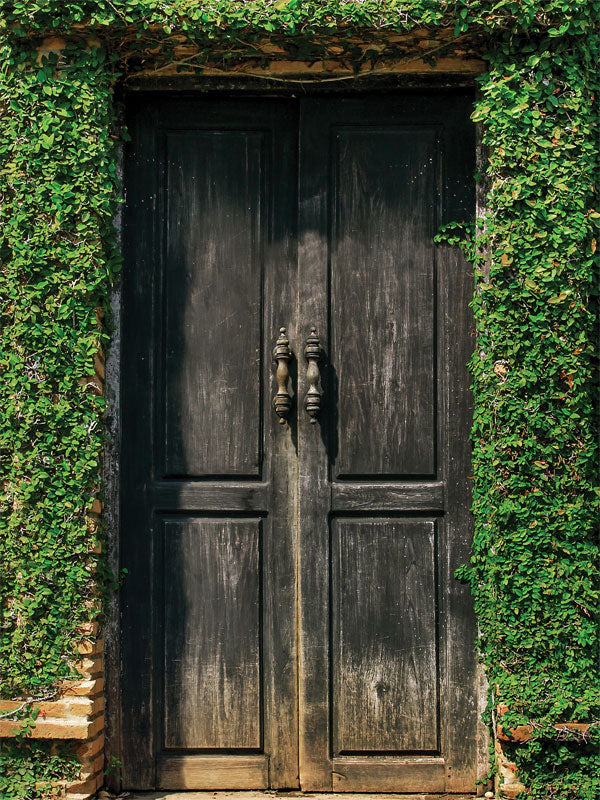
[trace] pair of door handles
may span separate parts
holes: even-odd
[[[292,406],[292,398],[289,391],[289,363],[292,357],[292,352],[289,345],[286,329],[282,327],[273,351],[273,358],[276,368],[277,393],[273,399],[273,407],[279,418],[280,425],[285,423]],[[319,362],[323,355],[317,330],[313,327],[306,341],[304,355],[307,362],[307,379],[308,389],[304,399],[304,409],[309,416],[311,424],[316,423],[322,404],[322,393],[320,377]]]

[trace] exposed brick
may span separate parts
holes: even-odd
[[[94,621],[87,621],[89,622],[84,622],[77,626],[77,633],[86,636],[92,637],[97,635],[99,631],[99,626],[98,622]]]
[[[104,753],[102,752],[93,759],[91,760],[84,760],[82,763],[82,774],[89,775],[94,775],[100,771],[102,771],[104,767]]]
[[[85,739],[97,732],[100,728],[95,720],[91,722],[86,718],[82,719],[72,718],[61,719],[48,717],[44,719],[38,717],[35,726],[29,734],[31,738],[42,739]],[[0,738],[11,738],[15,736],[14,730],[17,726],[14,721],[0,720]]]
[[[64,38],[55,36],[51,36],[43,39],[42,43],[37,49],[37,56],[36,60],[39,65],[42,61],[42,57],[47,57],[51,53],[57,53],[64,49],[66,45],[66,42]]]
[[[530,725],[521,725],[504,730],[501,724],[497,722],[496,733],[498,739],[504,742],[520,743],[528,741],[534,735],[534,728]],[[583,735],[587,732],[590,726],[586,723],[570,722],[556,723],[553,727],[557,730],[577,732]]]
[[[94,498],[90,511],[93,513],[99,514],[102,512],[103,504],[96,498]]]
[[[93,696],[103,691],[104,685],[104,679],[100,677],[98,678],[85,680],[85,679],[63,683],[62,694],[66,696],[72,695],[83,696]]]
[[[85,678],[93,678],[102,674],[104,669],[103,658],[100,656],[90,658],[84,657],[76,666],[76,670]]]
[[[103,651],[104,642],[102,638],[94,641],[86,640],[83,641],[78,644],[78,652],[83,655],[97,655],[102,653]]]
[[[103,731],[105,726],[105,720],[104,713],[101,713],[90,722],[90,727],[87,738],[91,738],[97,734]]]
[[[105,366],[104,359],[101,354],[94,355],[94,368],[96,375],[100,380],[104,381],[105,377]]]
[[[105,741],[104,733],[100,733],[96,738],[88,741],[77,746],[77,755],[82,761],[92,759],[100,753],[103,753]]]
[[[100,695],[95,698],[80,696],[75,697],[71,696],[61,698],[55,701],[49,701],[32,704],[40,710],[39,723],[48,717],[54,718],[81,717],[93,716],[104,709],[104,697]],[[0,707],[4,710],[10,710],[20,708],[23,703],[20,701],[0,701]]]
[[[513,800],[520,792],[525,791],[525,788],[518,778],[517,772],[517,768],[511,757],[506,752],[502,741],[496,738],[495,743],[495,751],[497,772],[495,782],[498,796],[507,800]]]
[[[534,729],[528,725],[524,725],[518,726],[512,729],[508,729],[506,733],[499,723],[497,726],[497,736],[501,741],[508,742],[524,742],[530,739]]]
[[[519,793],[525,791],[525,787],[520,784],[514,784],[507,786],[503,784],[500,788],[500,798],[506,798],[506,800],[513,800],[517,797]]]
[[[87,390],[92,390],[96,392],[99,396],[102,396],[104,392],[103,389],[103,384],[101,380],[95,374],[79,378],[78,382],[80,386]]]
[[[53,781],[52,784],[53,789],[56,793],[59,789],[64,790],[66,783],[65,781]],[[44,781],[40,781],[35,783],[35,788],[39,791],[46,788],[48,784]],[[54,793],[52,796],[53,797],[57,796]]]
[[[92,699],[92,708],[90,714],[93,715],[97,714],[105,709],[105,700],[104,695],[100,695]]]
[[[67,785],[68,793],[68,797],[71,797],[72,793],[88,794],[89,795],[95,792],[102,784],[102,774],[101,774],[90,777],[83,781],[78,780],[78,781],[71,783]],[[99,778],[101,782],[98,782]]]
[[[15,720],[2,719],[0,722],[0,738],[11,738],[17,735],[19,731],[19,722]]]
[[[21,700],[0,700],[0,711],[4,713],[5,712],[11,711],[19,709],[23,707],[25,701]]]

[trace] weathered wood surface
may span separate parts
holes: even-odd
[[[394,791],[407,792],[421,791],[428,792],[443,792],[445,784],[445,764],[443,758],[426,758],[415,757],[391,759],[377,763],[368,758],[334,759],[334,777],[333,784],[335,792],[346,792],[375,791],[385,793]]]
[[[308,99],[303,103],[300,133],[299,303],[301,320],[318,328],[327,358],[322,368],[324,393],[319,435],[300,417],[300,771],[302,788],[312,791],[472,790],[476,776],[474,625],[467,598],[451,572],[470,538],[468,483],[469,382],[465,366],[470,348],[468,306],[471,278],[463,258],[432,246],[432,237],[440,223],[472,215],[472,133],[468,121],[468,96],[408,94],[383,98]]]
[[[291,100],[192,99],[140,101],[131,108],[132,149],[128,182],[128,263],[124,286],[123,564],[130,570],[122,592],[124,786],[203,789],[298,788],[311,791],[462,792],[473,790],[476,770],[475,629],[468,590],[455,581],[453,571],[469,555],[469,377],[471,276],[460,254],[430,244],[438,224],[472,213],[472,146],[468,94],[400,93],[381,96]],[[292,405],[287,424],[280,425],[271,400],[277,389],[271,351],[283,326],[293,354],[289,362]],[[309,387],[303,349],[313,327],[324,349],[319,368],[324,398],[315,425],[301,404]]]
[[[411,519],[342,519],[332,521],[332,608],[333,746],[334,754],[366,752],[387,754],[411,751],[437,751],[437,696],[436,651],[435,522]]]
[[[379,478],[419,475],[431,476],[435,473],[434,358],[436,335],[434,280],[435,259],[433,237],[436,228],[438,143],[436,127],[390,124],[385,126],[339,127],[331,135],[332,158],[331,239],[329,244],[331,280],[331,361],[336,374],[338,431],[338,450],[335,462],[335,476],[344,478],[368,476]]]
[[[123,782],[125,787],[254,788],[298,785],[296,610],[296,479],[294,426],[279,427],[271,406],[272,346],[282,324],[296,336],[295,218],[296,126],[294,105],[284,102],[170,99],[159,102],[141,100],[130,105],[129,125],[133,138],[128,160],[127,265],[124,278],[125,356],[123,368],[123,560],[129,574],[123,584]],[[201,754],[220,753],[216,762],[199,759]]]
[[[167,132],[165,166],[167,173],[165,192],[166,211],[164,285],[164,420],[165,476],[245,475],[258,478],[261,466],[261,384],[262,254],[265,226],[262,217],[266,213],[263,180],[264,166],[264,136],[261,132],[184,130]]]
[[[267,788],[269,782],[268,759],[263,755],[241,755],[234,759],[223,756],[187,755],[189,756],[163,756],[159,757],[157,785],[161,789],[218,789],[241,790],[252,788]]]
[[[310,103],[301,105],[299,144],[299,208],[298,241],[300,330],[304,342],[314,327],[319,334],[324,351],[319,366],[324,394],[323,411],[314,425],[305,412],[299,415],[298,440],[299,610],[300,646],[299,770],[302,789],[306,791],[332,790],[331,734],[328,701],[331,687],[329,653],[326,644],[329,636],[329,545],[328,516],[330,505],[329,465],[326,456],[331,412],[330,365],[327,340],[328,324],[327,291],[328,283],[328,262],[327,239],[329,202],[327,125],[323,128],[319,119],[315,119]],[[299,396],[304,397],[309,389],[306,372],[303,368],[298,377]]]
[[[369,482],[335,483],[331,488],[332,502],[332,510],[339,511],[390,511],[401,508],[405,511],[443,511],[445,487],[444,483],[437,481],[422,483],[416,481],[408,483],[378,483]]]
[[[203,67],[202,76],[260,76],[263,80],[271,76],[310,80],[337,77],[354,77],[358,68],[363,79],[384,74],[400,77],[405,75],[418,77],[421,82],[429,75],[435,76],[439,84],[450,78],[463,76],[470,79],[486,70],[486,64],[482,57],[486,47],[485,37],[478,31],[463,34],[457,41],[452,27],[431,29],[419,28],[410,31],[392,33],[388,30],[355,32],[340,27],[320,38],[321,46],[318,59],[300,60],[283,38],[276,43],[268,38],[237,54],[239,62],[231,62],[231,52],[221,52],[215,39],[213,46],[213,59],[206,64],[206,53],[197,45],[184,42],[175,45],[172,64],[163,63],[154,48],[146,54],[143,66],[126,77],[128,86],[139,87],[171,79],[194,74],[194,57],[198,57]],[[136,40],[140,32],[131,28],[124,36]],[[352,59],[343,58],[344,45],[352,49]],[[357,63],[357,54],[363,52],[362,62]],[[155,31],[151,25],[147,31],[154,37]],[[378,60],[372,63],[375,52]]]
[[[175,481],[159,480],[147,487],[148,502],[158,509],[168,509],[178,504],[189,510],[232,511],[261,511],[267,507],[270,488],[269,483],[243,483],[237,482],[218,483],[214,481],[199,481],[181,480]]]
[[[180,749],[216,749],[261,748],[261,548],[260,521],[204,519],[186,518],[182,520],[167,519],[163,524],[164,604],[164,667],[165,747]]]
[[[272,800],[273,792],[251,791],[201,791],[171,792],[167,794],[162,790],[161,792],[150,792],[141,794],[133,793],[128,800]],[[438,793],[432,794],[415,793],[403,794],[386,793],[385,800],[475,800],[475,795]],[[380,795],[373,793],[334,793],[315,793],[310,795],[310,800],[361,800],[381,800]],[[294,798],[301,798],[307,796],[299,792],[287,792],[285,797]]]

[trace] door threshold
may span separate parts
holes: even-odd
[[[447,793],[429,794],[415,793],[409,794],[381,793],[364,792],[366,793],[306,792],[295,790],[285,792],[269,791],[179,791],[161,790],[163,791],[123,793],[117,797],[123,800],[274,800],[290,798],[306,798],[306,800],[471,800],[478,800],[475,794],[451,794]]]

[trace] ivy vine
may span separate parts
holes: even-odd
[[[10,740],[0,741],[0,799],[5,800],[31,800],[41,798],[45,800],[64,796],[63,787],[65,782],[74,780],[78,777],[81,766],[68,743],[23,739],[15,743]]]
[[[413,0],[97,0],[0,0],[0,372],[0,697],[40,697],[74,674],[78,645],[88,624],[100,618],[111,581],[102,552],[103,530],[89,510],[101,490],[104,401],[93,379],[95,354],[108,346],[108,300],[120,264],[112,222],[119,194],[114,155],[118,137],[113,99],[114,85],[148,63],[148,50],[160,45],[159,59],[168,62],[181,42],[194,45],[199,70],[219,52],[229,62],[262,52],[265,39],[282,47],[283,56],[310,60],[325,56],[333,36],[350,64],[377,63],[377,52],[355,48],[356,37],[428,28],[433,38],[445,28],[484,39],[488,70],[482,77],[473,119],[482,125],[489,158],[486,169],[487,209],[473,231],[446,230],[446,238],[462,242],[476,268],[474,310],[479,344],[471,362],[474,383],[473,470],[475,533],[472,559],[460,572],[471,584],[482,637],[482,653],[490,683],[490,713],[500,701],[510,708],[503,725],[534,724],[534,738],[514,751],[531,799],[596,800],[600,793],[598,758],[600,703],[598,684],[599,556],[596,531],[598,455],[594,382],[598,268],[598,74],[600,1],[524,0]],[[69,759],[46,743],[24,739],[0,748],[0,798],[43,797],[42,784],[70,773]],[[583,742],[558,736],[552,724],[569,719],[593,724]],[[49,33],[64,37],[64,47],[44,52],[38,46]]]
[[[598,633],[600,589],[597,528],[598,430],[595,404],[597,396],[598,202],[598,35],[559,38],[551,33],[541,37],[503,37],[490,56],[490,72],[481,81],[481,95],[472,119],[482,123],[489,153],[487,214],[479,222],[472,253],[478,274],[474,305],[479,347],[472,360],[475,406],[473,449],[475,535],[471,563],[462,570],[474,594],[493,706],[500,700],[511,709],[502,725],[534,723],[535,739],[515,752],[521,778],[534,798],[597,798],[600,794],[598,759],[600,702]],[[570,719],[593,723],[585,742],[556,742],[554,723]]]

